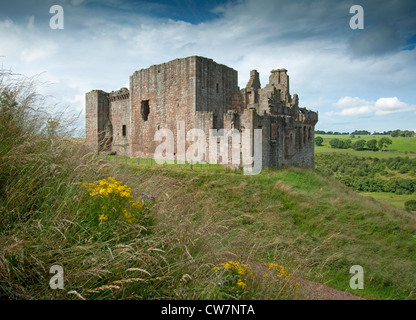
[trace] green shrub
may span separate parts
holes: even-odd
[[[405,203],[405,209],[410,212],[411,211],[416,211],[416,200],[410,200],[406,202]]]
[[[354,150],[364,150],[365,144],[366,144],[366,140],[362,139],[360,140],[358,140],[354,142],[351,146]]]
[[[318,146],[322,146],[323,140],[323,138],[319,136],[315,137],[315,144]]]

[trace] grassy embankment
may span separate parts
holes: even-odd
[[[139,167],[134,158],[127,161],[128,170],[137,173],[128,177],[131,185],[143,190],[152,190],[156,195],[155,213],[160,219],[160,231],[189,236],[188,241],[193,249],[189,249],[192,257],[202,257],[210,259],[225,252],[233,253],[240,260],[249,261],[254,265],[260,261],[283,261],[294,270],[298,269],[300,278],[314,279],[339,289],[372,298],[405,298],[406,292],[393,285],[403,274],[408,274],[408,285],[416,283],[412,270],[416,253],[413,249],[415,240],[415,217],[411,214],[360,196],[333,179],[319,175],[314,170],[293,168],[265,170],[258,176],[246,176],[238,172],[224,170],[216,172],[197,165],[192,170],[174,165],[164,167],[141,162]],[[365,290],[357,292],[349,289],[349,268],[355,264],[362,265],[367,274]],[[112,161],[125,164],[123,158],[111,157]],[[144,174],[146,179],[137,179]]]

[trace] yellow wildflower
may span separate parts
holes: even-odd
[[[127,221],[127,222],[132,223],[134,223],[136,220],[131,213],[131,212],[124,208],[123,210],[122,210]]]
[[[247,286],[247,284],[240,279],[239,279],[237,283],[237,286],[242,287],[240,288],[245,289]]]
[[[139,210],[143,208],[143,204],[141,202],[137,201],[133,201],[129,202],[131,203],[133,208],[138,209],[139,209]]]
[[[248,265],[244,264],[242,264],[238,261],[229,261],[225,263],[220,264],[227,270],[231,269],[236,271],[238,275],[243,275],[247,274],[251,276],[255,276],[254,275]]]
[[[277,272],[276,276],[280,278],[283,277],[287,279],[285,280],[289,280],[292,275],[292,273],[288,273],[287,269],[283,266],[280,265],[276,263],[266,263],[266,265],[269,269],[269,271],[276,270]],[[269,273],[268,273],[263,276],[267,277]]]

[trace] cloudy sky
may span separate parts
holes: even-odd
[[[78,124],[81,131],[84,125],[85,93],[94,89],[109,91],[128,86],[129,77],[134,71],[178,58],[197,55],[211,58],[238,71],[240,87],[245,87],[252,69],[259,71],[262,87],[267,84],[271,69],[286,68],[290,77],[291,94],[298,93],[301,107],[319,111],[318,130],[351,131],[358,129],[377,131],[400,129],[416,129],[416,0],[386,0],[335,1],[329,0],[252,0],[154,1],[112,0],[108,1],[86,0],[4,0],[0,7],[0,62],[4,68],[30,76],[40,74],[39,79],[47,84],[39,88],[42,93],[53,96],[60,108],[65,108],[70,112],[82,112]],[[349,9],[356,4],[361,5],[364,11],[364,29],[350,29],[350,20],[354,15]],[[60,5],[64,11],[64,30],[51,29],[50,22],[54,15],[49,9],[54,5]]]

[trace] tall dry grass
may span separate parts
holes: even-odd
[[[144,236],[144,226],[115,220],[110,224],[98,224],[90,217],[100,212],[87,212],[95,209],[90,205],[92,200],[80,182],[94,182],[104,177],[102,172],[112,170],[103,160],[80,144],[71,142],[65,129],[72,120],[49,112],[47,98],[37,94],[36,80],[1,69],[0,77],[0,297],[4,299],[76,299],[82,297],[89,299],[112,298],[157,298],[162,295],[155,288],[166,281],[164,270],[166,266],[159,242]],[[63,266],[65,286],[63,290],[52,290],[48,283],[53,276],[49,269],[54,265]],[[132,284],[129,290],[124,290],[125,284]]]

